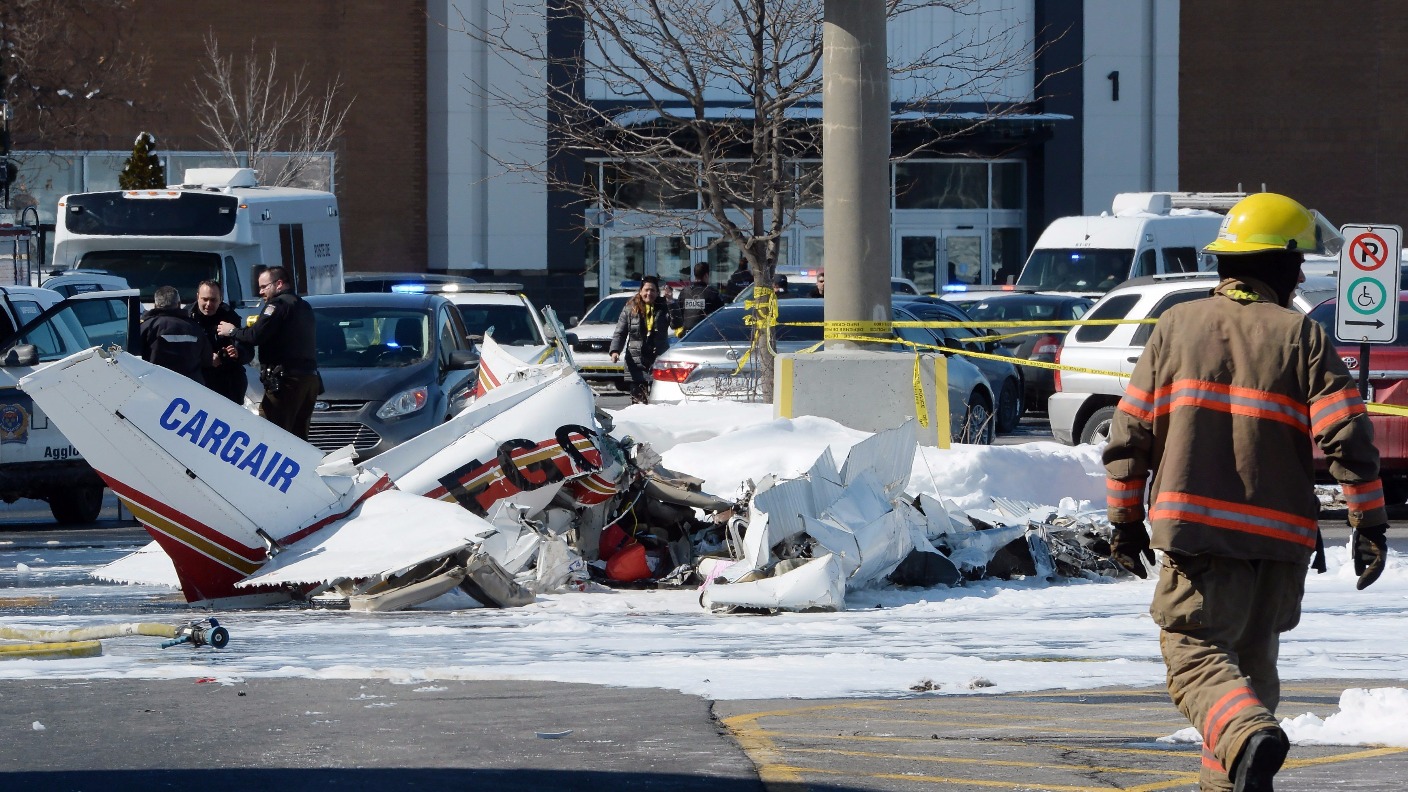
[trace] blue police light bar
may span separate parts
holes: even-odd
[[[418,294],[426,292],[424,284],[395,284],[391,286],[391,292],[396,293]]]
[[[941,290],[945,292],[964,292],[968,291],[968,286],[965,284],[945,284]]]

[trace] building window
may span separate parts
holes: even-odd
[[[899,209],[988,209],[988,164],[984,162],[969,162],[919,161],[897,163],[894,168],[894,208]]]

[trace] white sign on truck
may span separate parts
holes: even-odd
[[[1400,265],[1402,229],[1393,225],[1351,225],[1341,228],[1345,243],[1341,250],[1337,281],[1336,339],[1342,342],[1375,343],[1391,343],[1396,341],[1399,315],[1401,276]]]

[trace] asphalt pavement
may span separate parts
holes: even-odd
[[[196,788],[209,792],[319,788],[346,790],[708,790],[720,792],[830,792],[900,790],[1196,790],[1197,746],[1157,741],[1187,726],[1160,688],[1112,689],[1000,695],[917,692],[911,697],[882,699],[709,701],[668,690],[518,681],[442,681],[401,684],[387,680],[257,679],[229,682],[189,678],[168,680],[89,679],[0,681],[0,790],[136,790]],[[1397,790],[1408,788],[1408,748],[1297,746],[1276,785],[1281,792],[1328,789]],[[0,508],[0,539],[11,545],[82,547],[141,538],[110,494],[100,522],[77,529],[56,530],[44,503],[23,500]],[[1334,680],[1287,684],[1280,715],[1333,714],[1344,688],[1390,686],[1383,681]],[[1394,507],[1391,544],[1408,553],[1408,507]],[[1341,511],[1321,515],[1328,544],[1348,539]],[[1047,439],[1037,419],[1027,419],[1014,440]]]

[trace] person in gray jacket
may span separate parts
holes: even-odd
[[[637,294],[632,297],[620,314],[610,347],[610,355],[613,363],[618,362],[624,352],[626,369],[629,377],[632,403],[646,403],[650,386],[650,370],[656,358],[667,349],[670,321],[668,308],[660,297],[658,277],[648,274],[643,279]]]

